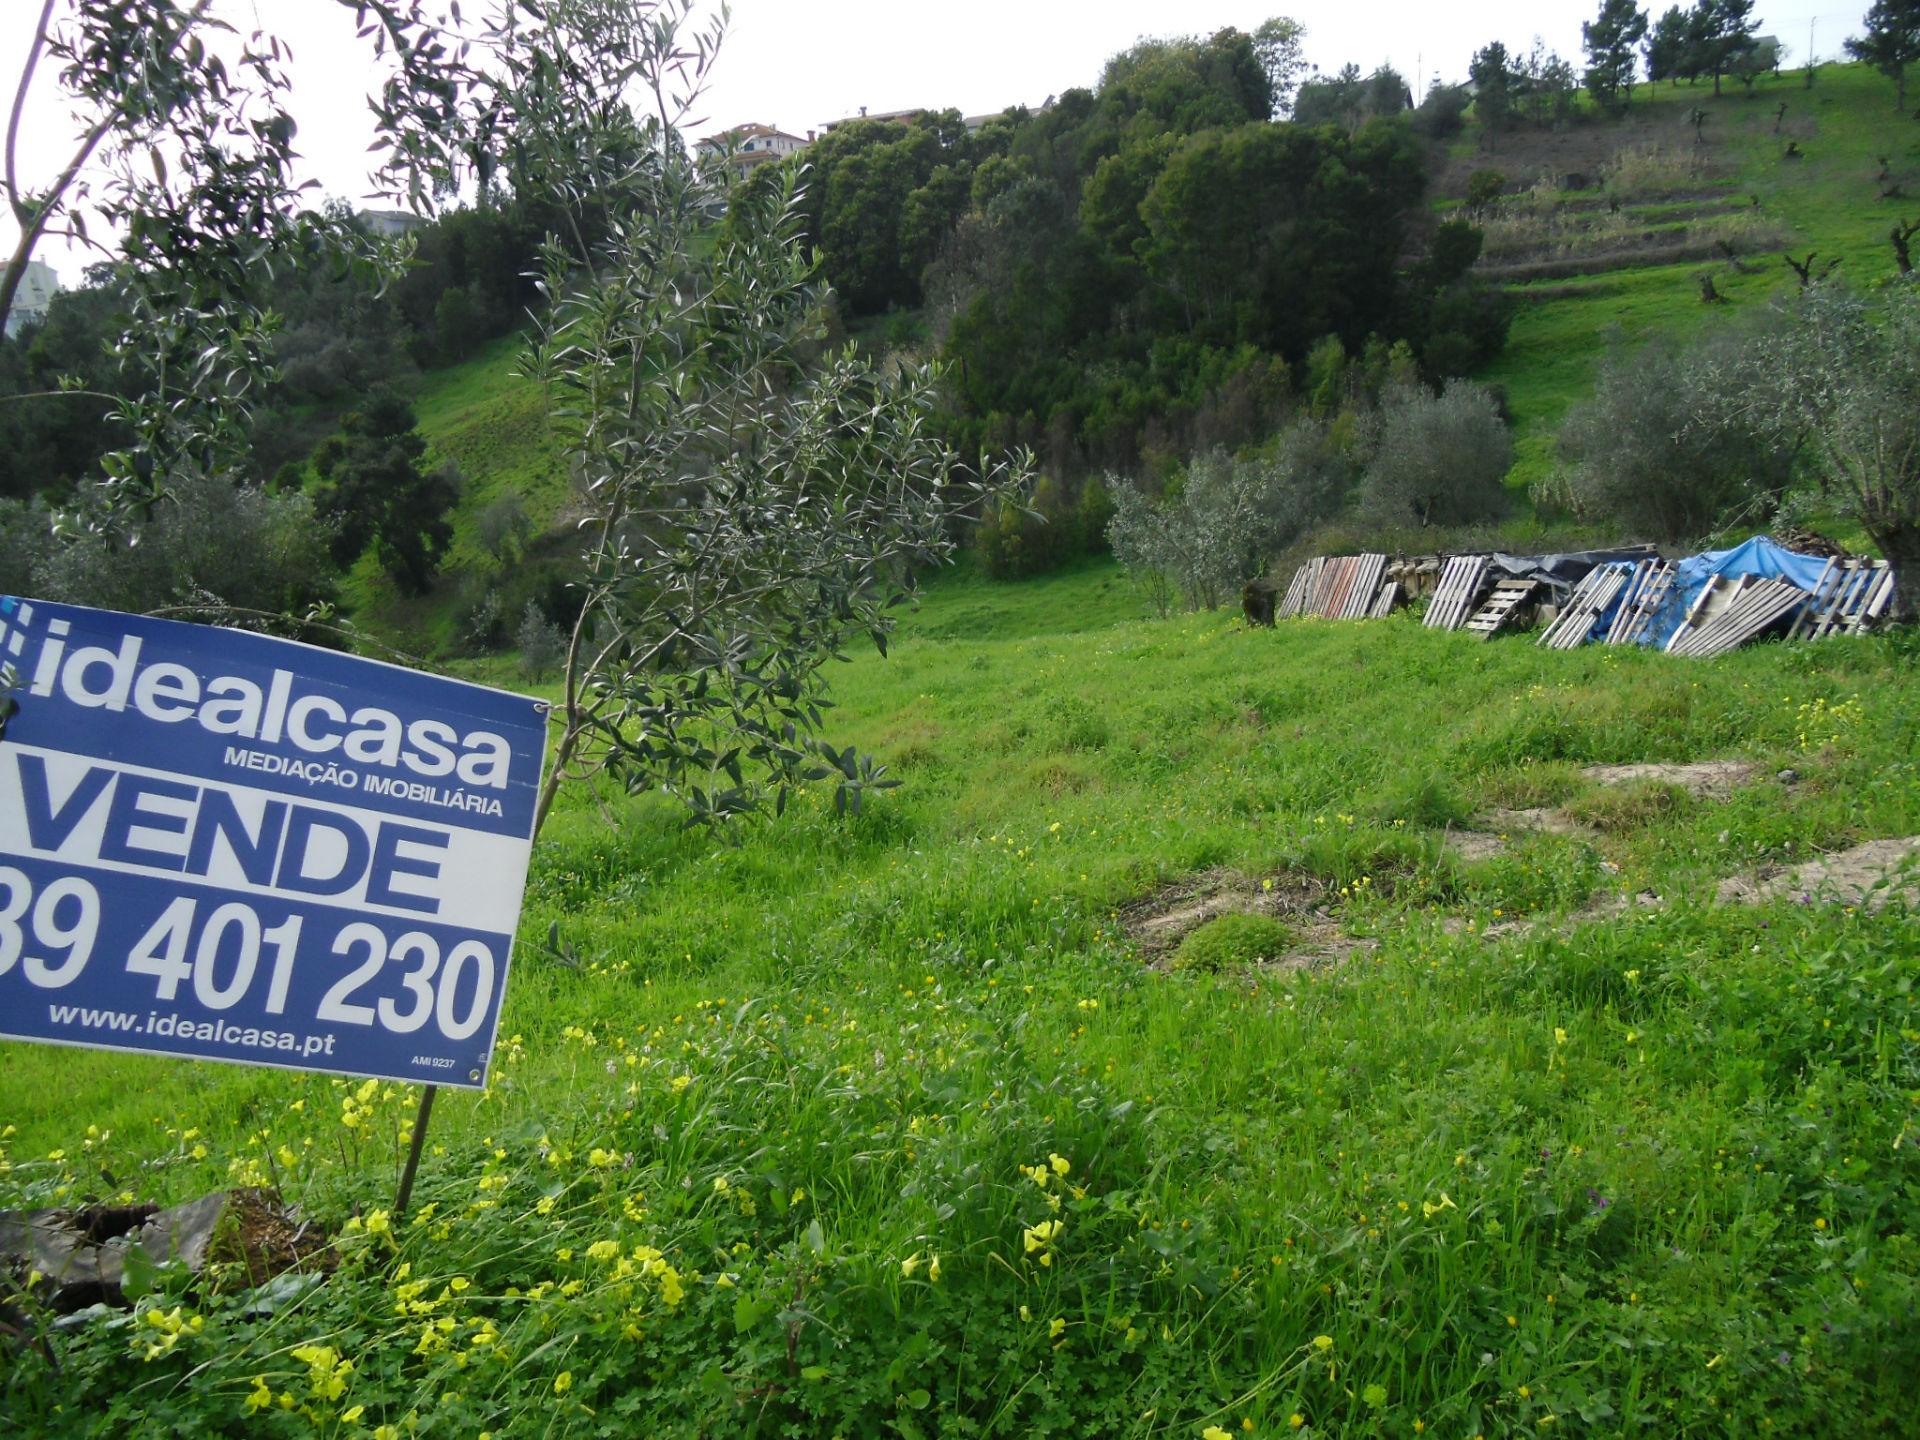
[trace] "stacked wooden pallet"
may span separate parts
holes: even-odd
[[[1384,573],[1384,578],[1399,585],[1401,595],[1409,601],[1432,593],[1440,575],[1443,562],[1439,555],[1402,556],[1390,561]]]
[[[1280,618],[1309,615],[1330,619],[1359,619],[1371,615],[1381,588],[1381,579],[1387,563],[1385,554],[1369,554],[1354,556],[1312,558],[1298,569],[1275,615]]]
[[[1665,603],[1672,590],[1676,574],[1675,567],[1662,560],[1654,559],[1636,563],[1604,639],[1607,644],[1639,643],[1645,636],[1654,616]]]
[[[1567,650],[1585,643],[1592,635],[1601,617],[1624,590],[1635,567],[1624,562],[1598,565],[1586,575],[1575,589],[1567,604],[1538,637],[1536,644],[1548,648]]]
[[[1447,630],[1458,630],[1473,611],[1484,583],[1489,563],[1487,556],[1455,556],[1448,560],[1442,570],[1423,622],[1426,627]]]
[[[1313,592],[1318,583],[1319,575],[1325,564],[1325,558],[1316,556],[1306,561],[1296,570],[1282,599],[1276,608],[1276,619],[1294,618],[1302,614],[1307,597]]]
[[[1807,606],[1808,592],[1790,582],[1746,576],[1730,582],[1720,575],[1710,576],[1683,623],[1665,645],[1668,653],[1704,657],[1722,654],[1759,635],[1799,607]]]
[[[1465,629],[1487,639],[1509,624],[1533,598],[1539,587],[1539,582],[1532,580],[1509,580],[1496,581],[1492,592],[1480,609],[1466,622]]]
[[[1368,618],[1387,618],[1402,602],[1402,582],[1395,580],[1390,580],[1381,586],[1378,596],[1369,612]]]
[[[1834,633],[1858,633],[1878,619],[1891,601],[1894,587],[1894,573],[1885,561],[1830,558],[1816,583],[1811,601],[1790,632],[1791,637],[1817,638]]]

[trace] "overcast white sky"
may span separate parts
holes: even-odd
[[[1329,72],[1351,60],[1366,69],[1388,62],[1412,81],[1463,78],[1471,52],[1495,38],[1523,51],[1536,36],[1579,66],[1581,22],[1596,13],[1599,0],[1474,0],[1450,5],[1424,0],[1189,0],[1177,5],[1139,0],[973,0],[939,4],[878,0],[734,0],[732,28],[695,134],[752,119],[799,133],[867,107],[876,112],[922,106],[988,113],[1096,82],[1106,58],[1144,36],[1209,33],[1229,25],[1250,31],[1272,14],[1289,14],[1306,26],[1309,60]],[[293,46],[294,107],[303,157],[326,191],[362,203],[372,126],[361,97],[372,69],[347,12],[334,0],[219,0],[219,12],[239,29],[269,29]],[[1833,59],[1846,35],[1859,33],[1865,0],[1758,0],[1762,32],[1779,36],[1793,65],[1806,55],[1811,20],[1815,54]],[[43,180],[57,173],[74,145],[74,131],[47,70],[35,86],[19,157],[24,176]],[[40,7],[25,0],[0,0],[0,88],[11,98]],[[73,284],[90,256],[51,239],[37,253]],[[0,222],[0,240],[10,254],[19,233],[9,217]]]

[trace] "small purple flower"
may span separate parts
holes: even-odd
[[[1590,1205],[1597,1211],[1607,1209],[1612,1202],[1606,1197],[1602,1195],[1590,1185],[1586,1191]]]
[[[1551,1149],[1543,1147],[1539,1153],[1540,1158],[1542,1162],[1546,1162],[1550,1161],[1552,1154]]]

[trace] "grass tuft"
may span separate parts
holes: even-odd
[[[1277,961],[1295,944],[1297,937],[1292,927],[1271,916],[1233,911],[1213,918],[1190,932],[1173,952],[1171,968],[1212,973],[1232,973],[1265,962]]]

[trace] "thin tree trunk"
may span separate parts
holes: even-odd
[[[1883,555],[1894,569],[1895,587],[1886,618],[1896,623],[1912,623],[1920,619],[1920,525],[1902,523],[1875,529],[1873,536]]]

